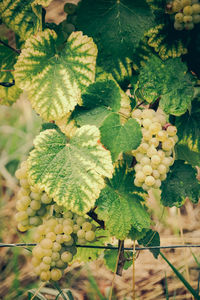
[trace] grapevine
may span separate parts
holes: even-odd
[[[67,1],[63,7],[63,18],[61,22],[49,23],[44,13],[52,0],[27,0],[25,6],[22,0],[2,0],[0,4],[0,15],[2,30],[0,34],[0,104],[9,106],[18,100],[23,91],[35,112],[41,120],[42,125],[27,153],[22,153],[26,160],[21,162],[15,170],[15,176],[18,181],[18,188],[15,217],[17,224],[17,230],[27,236],[28,244],[35,243],[32,252],[32,265],[37,276],[44,282],[59,281],[65,274],[65,269],[76,261],[88,261],[103,257],[107,266],[113,270],[112,248],[116,250],[112,240],[118,240],[118,259],[114,268],[119,275],[135,258],[131,259],[124,246],[125,239],[131,239],[135,249],[136,240],[145,249],[149,248],[156,259],[160,253],[160,238],[152,219],[152,213],[147,200],[151,193],[159,192],[161,205],[165,207],[179,207],[183,205],[187,196],[195,206],[199,201],[200,191],[196,167],[200,167],[200,117],[199,71],[200,67],[200,0],[115,0],[111,1],[93,0],[82,0],[78,3]],[[14,38],[12,42],[8,39],[11,33]]]

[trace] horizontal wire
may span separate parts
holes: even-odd
[[[139,251],[142,250],[161,249],[167,249],[186,248],[200,248],[200,245],[193,245],[187,244],[185,245],[178,245],[162,246],[158,246],[140,247],[135,247],[135,250]],[[103,246],[85,245],[76,245],[77,248],[88,248],[99,249],[103,249],[118,250],[118,247],[114,246]],[[35,246],[38,244],[34,243],[24,243],[8,244],[0,243],[0,248],[3,247],[20,247]],[[131,251],[133,251],[133,248],[125,247],[124,246],[124,250]]]

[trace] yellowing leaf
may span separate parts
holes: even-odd
[[[15,66],[16,71],[15,74],[16,81],[20,86],[28,91],[28,95],[34,109],[46,120],[57,120],[62,118],[67,113],[73,110],[77,103],[81,104],[81,93],[94,81],[95,75],[95,69],[97,50],[96,46],[91,38],[85,36],[80,32],[73,32],[70,36],[63,50],[58,55],[56,48],[56,42],[57,36],[54,31],[48,29],[29,38],[26,42],[18,61]]]
[[[30,154],[29,161],[29,174],[32,181],[46,191],[59,205],[63,205],[68,209],[79,214],[84,214],[94,206],[95,201],[98,197],[101,190],[104,186],[104,177],[112,177],[113,168],[110,153],[109,151],[104,149],[100,143],[99,145],[100,134],[99,130],[94,126],[87,125],[77,129],[75,134],[70,140],[63,134],[55,129],[45,130],[35,139],[34,144],[35,148]]]

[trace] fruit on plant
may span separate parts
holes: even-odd
[[[174,0],[172,4],[172,8],[174,13],[174,29],[180,31],[184,29],[187,30],[192,30],[194,27],[194,25],[200,23],[200,4],[198,0],[193,0],[195,1],[189,0],[184,0],[178,1]]]
[[[52,217],[44,221],[44,223],[36,228],[34,235],[35,242],[37,242],[37,246],[34,247],[32,252],[33,256],[32,263],[35,269],[36,274],[39,275],[41,280],[44,281],[52,280],[57,281],[62,277],[63,271],[73,259],[73,257],[77,252],[76,248],[76,244],[84,244],[95,241],[96,237],[95,230],[96,232],[96,226],[92,224],[90,220],[84,217],[79,216],[69,211],[64,212],[62,207],[60,207],[60,214],[62,210],[62,215],[59,217]],[[56,209],[58,212],[58,207]]]
[[[177,131],[176,127],[169,124],[167,122],[166,116],[162,110],[155,111],[151,109],[147,109],[141,110],[137,109],[132,112],[133,119],[136,115],[140,121],[142,129],[143,135],[143,139],[140,145],[136,150],[132,152],[136,159],[137,163],[134,168],[136,173],[134,182],[136,186],[142,186],[143,189],[148,190],[152,187],[155,188],[159,188],[161,184],[161,181],[165,179],[165,174],[169,171],[169,167],[173,164],[174,160],[173,153],[174,146],[178,139],[176,135]]]

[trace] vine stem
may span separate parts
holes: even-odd
[[[119,259],[123,243],[123,241],[119,240],[118,253],[117,259],[116,263],[113,277],[112,281],[111,288],[109,296],[109,300],[113,299],[112,298],[112,295],[114,284],[115,279],[118,266]]]

